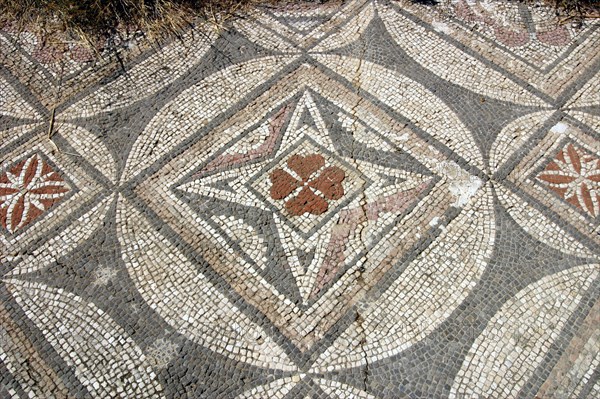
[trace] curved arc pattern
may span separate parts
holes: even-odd
[[[75,368],[75,375],[94,397],[101,398],[119,395],[133,396],[143,393],[150,398],[163,398],[163,389],[154,372],[149,371],[150,366],[141,350],[131,337],[103,311],[94,305],[71,293],[38,283],[26,282],[14,279],[5,281],[18,303],[68,365]]]
[[[485,186],[473,197],[463,211],[447,226],[430,247],[414,260],[380,298],[367,305],[365,310],[360,313],[360,320],[350,325],[342,334],[318,359],[313,366],[314,372],[324,372],[359,366],[392,356],[404,350],[428,335],[463,301],[482,275],[491,254],[495,238],[495,224],[492,210],[493,200],[490,187]],[[429,289],[429,285],[435,285],[436,291]],[[435,312],[431,306],[431,302],[436,304]],[[422,284],[424,280],[428,280],[431,284]],[[363,347],[362,351],[354,351],[358,347]]]
[[[473,344],[466,357],[452,387],[450,397],[454,398],[467,396],[488,397],[502,396],[507,397],[516,397],[520,390],[531,376],[559,334],[555,331],[560,331],[564,328],[569,317],[575,310],[582,298],[582,294],[600,274],[600,265],[595,264],[575,267],[543,278],[520,291],[499,310]],[[506,381],[506,385],[500,386],[494,381],[498,378]],[[508,338],[508,341],[496,339],[499,337]]]
[[[117,209],[118,238],[121,244],[121,252],[128,271],[139,292],[146,301],[167,323],[190,339],[222,355],[260,367],[291,371],[296,370],[296,366],[283,351],[265,332],[262,328],[251,321],[212,284],[196,268],[174,245],[170,243],[146,221],[144,216],[124,199],[120,197]],[[144,248],[140,248],[137,243],[145,243]]]

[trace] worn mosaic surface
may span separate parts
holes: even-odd
[[[537,5],[492,1],[454,0],[431,6],[402,2],[356,0],[258,9],[219,32],[203,26],[159,47],[127,42],[117,63],[110,53],[98,61],[76,45],[46,46],[28,32],[0,30],[0,397],[276,398],[600,398],[600,23],[560,24],[553,11]]]

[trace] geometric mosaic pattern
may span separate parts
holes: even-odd
[[[600,196],[600,159],[596,156],[580,148],[576,147],[572,143],[565,146],[537,177],[546,186],[557,193],[560,197],[593,217],[597,216],[600,212],[599,204]]]
[[[0,214],[0,221],[6,230],[12,233],[18,229],[24,227],[40,216],[51,206],[65,196],[70,189],[68,185],[39,155],[35,154],[13,166],[0,177],[0,198],[2,202]]]
[[[32,34],[1,28],[0,39],[0,390],[2,397],[269,398],[594,398],[600,396],[600,80],[600,24],[588,20],[582,26],[559,24],[553,11],[543,6],[508,2],[456,0],[429,7],[408,1],[353,1],[254,9],[219,32],[201,25],[156,49],[139,39],[119,48],[119,63],[107,56],[100,62],[72,43],[45,45]]]

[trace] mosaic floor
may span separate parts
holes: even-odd
[[[33,33],[0,30],[0,397],[31,398],[599,398],[600,386],[600,21],[561,24],[551,9],[522,3],[454,0],[431,6],[402,2],[356,0],[258,9],[230,22],[220,33],[210,27],[196,27],[180,39],[154,47],[132,39],[122,44],[118,61],[111,52],[98,60],[86,48],[43,44]]]

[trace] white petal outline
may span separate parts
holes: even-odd
[[[577,200],[579,203],[582,209],[589,213],[593,216],[598,216],[598,202],[595,190],[590,189],[585,180],[578,186],[570,187],[574,192],[573,196],[576,196]],[[585,201],[584,186],[590,191],[590,199],[592,203],[592,208],[591,211]]]
[[[514,221],[521,226],[521,228],[533,237],[552,248],[571,255],[586,257],[595,257],[594,253],[580,243],[567,232],[557,224],[504,187],[500,185],[496,185],[495,190],[500,201]]]
[[[222,113],[291,62],[294,57],[279,56],[260,58],[230,66],[211,75],[187,89],[160,110],[149,123],[137,139],[132,148],[124,170],[122,180],[128,181],[205,125],[216,116]],[[253,75],[253,80],[247,77]]]
[[[600,201],[598,200],[598,196],[600,196],[600,190],[593,190],[595,191],[589,190],[591,191],[590,195],[592,203],[593,211],[593,215],[596,216],[600,215]]]
[[[41,179],[42,175],[43,165],[43,161],[39,155],[35,154],[32,158],[35,158],[36,162],[36,169],[34,175],[34,176],[27,186],[26,188],[29,190],[32,185],[34,185]]]
[[[339,74],[351,82],[359,82],[361,91],[366,91],[410,120],[417,126],[447,146],[470,163],[484,171],[484,164],[482,155],[471,134],[455,113],[440,99],[424,86],[397,72],[367,61],[336,55],[314,55],[313,57],[328,68]],[[404,149],[403,144],[399,142],[398,146]],[[437,110],[433,115],[430,110]]]
[[[38,209],[38,210],[43,211],[45,210],[45,206],[36,198],[32,198],[31,194],[27,197],[29,198],[29,202]]]
[[[60,193],[56,193],[40,194],[28,193],[26,194],[28,198],[35,197],[35,198],[44,199],[52,199],[61,198],[67,194],[67,192],[62,192]]]
[[[29,185],[27,188],[29,191],[34,190],[46,187],[59,187],[69,189],[70,187],[67,182],[63,181],[45,180],[46,179],[39,181]],[[50,174],[44,176],[44,177],[49,176],[55,172],[51,172]]]
[[[24,226],[28,219],[31,206],[31,202],[28,198],[28,193],[24,193],[24,199],[23,204],[24,202],[24,207],[20,222],[19,223],[16,229],[14,229],[14,230],[22,228]]]
[[[18,199],[22,194],[19,189],[12,184],[1,184],[0,182],[0,187],[3,188],[7,188],[13,190],[17,190],[13,193],[11,193],[6,195],[0,196],[0,201],[2,201],[2,204],[0,204],[0,209],[9,206],[14,202],[18,200]]]
[[[200,62],[211,47],[218,34],[213,30],[208,30],[201,32],[192,30],[179,39],[174,39],[170,44],[154,53],[108,84],[102,86],[74,104],[60,114],[59,119],[70,119],[90,116],[102,112],[106,112],[125,107],[140,101],[156,93],[182,76],[193,66]],[[203,37],[202,42],[197,39],[201,36]],[[140,82],[144,86],[137,86]]]
[[[570,152],[571,151],[566,151],[565,155],[565,162],[564,162],[568,167],[571,172],[579,174],[580,173],[576,171],[574,160]]]
[[[0,205],[0,209],[2,209],[8,206],[18,197],[19,193],[20,192],[16,192],[16,193],[3,196],[0,196],[0,201],[2,202]]]
[[[25,185],[25,180],[27,173],[27,171],[30,165],[33,161],[35,159],[39,161],[36,165],[38,168],[40,163],[39,158],[37,154],[34,154],[34,155],[28,158],[21,169],[18,176],[17,175],[17,180],[16,184],[21,187]]]
[[[493,198],[489,184],[479,189],[459,215],[449,223],[431,245],[416,258],[378,299],[358,311],[362,319],[351,324],[317,360],[310,371],[320,373],[360,366],[390,357],[408,348],[428,335],[452,313],[469,294],[485,270],[495,242],[495,219],[493,211]],[[358,346],[363,350],[357,351]]]
[[[502,306],[475,341],[464,360],[451,389],[449,398],[478,397],[516,397],[522,387],[532,375],[555,340],[558,336],[557,332],[564,328],[569,317],[576,309],[582,298],[582,294],[600,274],[600,264],[580,266],[547,276],[524,288]],[[501,382],[496,384],[496,378],[500,378]],[[510,367],[504,364],[510,361]]]
[[[28,200],[27,202],[24,198],[24,209],[21,215],[21,220],[15,225],[13,218],[13,213],[16,206],[20,199],[26,195],[20,192],[20,195],[15,197],[11,203],[8,208],[6,217],[9,222],[8,227],[8,231],[13,234],[20,226],[20,225],[24,224],[23,220],[26,219],[26,212],[25,208],[28,204]]]
[[[2,208],[8,207],[7,214],[7,219],[9,218],[8,214],[12,214],[15,205],[18,201],[22,195],[22,193],[18,192],[15,193],[5,197],[7,198],[4,203],[3,201]]]
[[[193,341],[215,352],[240,362],[245,362],[259,367],[296,372],[297,368],[278,344],[259,326],[253,322],[210,282],[183,253],[150,225],[143,214],[136,209],[124,199],[120,197],[117,208],[117,233],[121,248],[121,254],[132,280],[141,296],[168,324]]]
[[[414,60],[441,78],[479,94],[500,100],[530,106],[549,106],[546,103],[506,77],[499,72],[487,66],[477,59],[445,41],[436,34],[414,23],[390,6],[386,5],[378,5],[379,15],[382,19],[388,32],[397,44]]]
[[[6,174],[11,184],[18,188],[19,187],[19,183],[20,175],[16,175],[9,171],[7,171]]]
[[[19,255],[20,257],[16,267],[8,275],[14,276],[41,270],[53,263],[60,257],[68,254],[84,242],[103,224],[104,218],[115,195],[112,195],[102,201],[82,216],[61,232],[44,244],[32,251],[31,255]]]
[[[572,177],[576,179],[579,175],[579,174],[571,170],[566,170],[562,169],[560,170],[545,170],[539,174],[542,175],[551,175],[558,176],[556,175]],[[544,184],[552,185],[555,186],[560,187],[564,187],[564,185],[568,185],[572,183],[573,182],[567,183],[558,183],[546,182],[545,180]],[[559,165],[564,164],[564,163],[557,159],[555,159],[554,162]]]
[[[5,281],[7,286],[29,319],[33,321],[56,351],[67,364],[75,369],[75,375],[94,397],[103,398],[116,396],[120,382],[123,388],[125,396],[133,396],[138,392],[144,392],[145,397],[162,398],[162,388],[154,372],[149,371],[150,367],[142,351],[132,338],[107,314],[92,303],[62,289],[50,287],[40,283],[28,282],[14,279]]]
[[[19,190],[18,189],[12,182],[10,183],[1,183],[0,181],[0,188],[6,188],[15,190]],[[11,172],[6,171],[7,175]],[[10,181],[10,178],[9,179]]]

